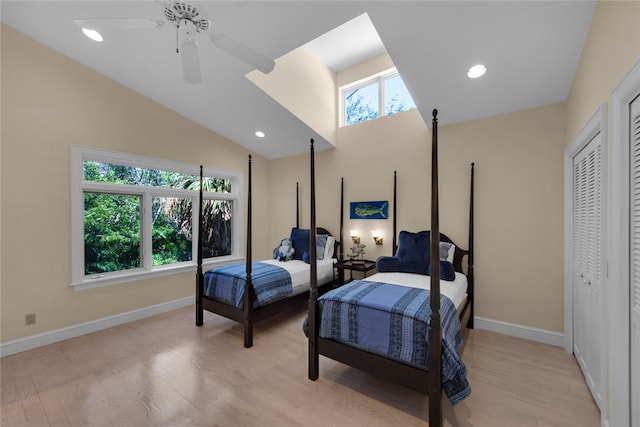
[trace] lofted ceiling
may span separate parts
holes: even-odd
[[[566,101],[595,7],[595,1],[276,1],[212,1],[198,2],[212,21],[213,29],[237,40],[274,61],[304,44],[334,71],[342,70],[386,50],[402,76],[425,122],[430,124],[432,108],[440,110],[440,126]],[[147,29],[120,29],[107,32],[101,44],[84,37],[74,19],[141,18],[164,21],[164,1],[14,1],[2,0],[0,18],[3,23],[133,90],[269,159],[307,153],[309,137],[316,139],[316,150],[331,149],[333,145],[244,77],[254,68],[210,43],[199,43],[202,84],[188,84],[183,81],[180,57],[176,53],[176,30],[170,25]],[[466,78],[467,69],[477,63],[484,63],[489,70],[484,77],[474,80]],[[267,136],[261,139],[253,135],[256,130],[263,130]]]

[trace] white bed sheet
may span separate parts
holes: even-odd
[[[296,295],[309,290],[310,286],[310,265],[300,260],[292,260],[283,262],[273,259],[269,260],[261,261],[270,264],[284,268],[288,271],[291,277],[293,289],[291,295]],[[319,286],[333,281],[333,264],[337,262],[336,258],[329,259],[317,260],[317,274]]]
[[[424,289],[430,289],[430,276],[417,274],[394,272],[387,273],[376,273],[362,280],[381,282],[410,287],[414,287]],[[456,271],[454,281],[440,280],[440,292],[451,299],[458,310],[462,304],[466,300],[467,288],[468,284],[466,276]]]

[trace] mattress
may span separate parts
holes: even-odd
[[[388,273],[377,273],[361,280],[369,281],[387,283],[410,287],[425,289],[430,289],[430,276],[417,274],[396,272],[390,272]],[[440,280],[440,289],[441,293],[449,298],[454,304],[456,309],[460,309],[466,298],[468,282],[466,276],[456,271],[454,281],[450,281]]]
[[[261,261],[262,262],[274,265],[285,269],[290,273],[292,284],[292,291],[291,295],[296,295],[308,291],[310,287],[310,265],[300,260],[293,260],[282,262],[272,259]],[[338,261],[334,258],[329,259],[317,260],[317,281],[318,286],[332,282],[334,277],[333,264]]]

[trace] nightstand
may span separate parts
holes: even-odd
[[[353,271],[363,272],[363,277],[367,277],[368,273],[375,270],[376,265],[375,261],[365,260],[361,261],[347,260],[339,260],[334,266],[338,273],[338,280],[336,286],[340,286],[346,283],[344,275],[344,270],[350,270],[350,275],[349,282],[353,280],[352,275]]]

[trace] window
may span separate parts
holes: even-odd
[[[197,219],[199,196],[199,167],[191,165],[76,146],[71,147],[72,204],[72,284],[77,290],[165,274],[194,270],[197,253],[197,234],[199,226]],[[242,184],[241,175],[205,168],[203,183],[203,258],[208,265],[241,257],[238,249],[242,240],[241,220],[233,212],[239,212]]]
[[[394,68],[377,75],[346,86],[341,88],[341,104],[342,118],[341,125],[346,126],[416,108],[414,103],[401,77]]]

